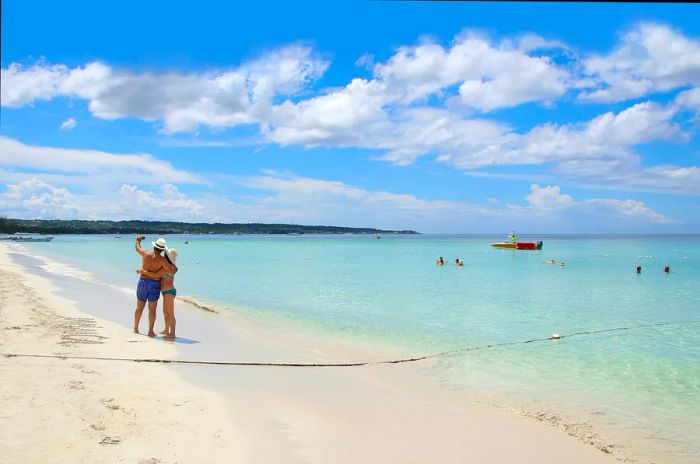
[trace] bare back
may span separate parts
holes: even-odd
[[[152,251],[146,250],[141,247],[141,240],[143,239],[143,235],[136,238],[135,247],[136,252],[142,256],[142,268],[147,271],[152,272],[156,272],[162,268],[167,262],[163,256]]]
[[[150,272],[156,272],[162,268],[166,264],[166,260],[162,256],[151,251],[146,251],[142,256],[142,268]]]

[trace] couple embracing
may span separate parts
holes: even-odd
[[[165,328],[159,333],[170,339],[174,339],[176,323],[174,312],[174,305],[176,294],[176,290],[174,286],[174,276],[178,269],[176,265],[177,251],[167,247],[165,239],[161,238],[152,243],[154,251],[144,250],[141,246],[141,242],[145,237],[140,235],[136,237],[135,250],[142,256],[142,268],[135,271],[140,275],[137,288],[137,301],[134,319],[134,333],[139,333],[139,324],[146,303],[148,303],[148,309],[149,329],[148,336],[155,336],[154,329],[156,314],[157,303],[161,293],[163,297],[163,311]]]

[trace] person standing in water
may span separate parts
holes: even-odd
[[[139,333],[139,326],[141,317],[146,303],[148,303],[149,315],[149,325],[148,336],[156,336],[153,330],[156,318],[156,309],[160,291],[160,282],[158,278],[150,278],[141,276],[138,282],[137,289],[137,302],[134,317],[134,324],[133,333]],[[142,269],[152,272],[161,269],[166,262],[164,257],[160,254],[166,249],[165,243],[165,239],[159,238],[156,242],[152,242],[153,247],[153,251],[144,250],[141,246],[141,241],[146,238],[142,235],[136,236],[135,247],[136,252],[140,254],[142,258]]]
[[[156,272],[151,272],[144,269],[136,270],[143,277],[154,279],[160,279],[160,287],[163,298],[164,329],[159,334],[163,335],[167,338],[172,339],[176,338],[176,320],[174,314],[174,305],[176,294],[176,290],[174,286],[174,277],[178,270],[176,263],[178,254],[175,249],[166,247],[165,254],[166,263],[164,263],[163,267]]]

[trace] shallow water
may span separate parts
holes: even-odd
[[[631,424],[670,442],[685,457],[700,455],[695,439],[700,433],[700,323],[700,296],[700,236],[559,236],[521,237],[521,240],[544,240],[542,251],[499,250],[487,246],[502,237],[474,236],[382,236],[381,241],[372,236],[169,236],[168,243],[180,251],[177,293],[240,310],[283,326],[285,321],[330,339],[395,347],[416,355],[487,344],[545,338],[554,333],[565,335],[581,331],[628,327],[632,329],[474,351],[443,357],[430,374],[436,382],[471,393],[567,404],[607,416],[609,423]],[[65,236],[48,243],[23,243],[28,251],[53,259],[45,265],[49,272],[77,274],[127,287],[134,287],[139,259],[133,249],[133,237]],[[640,328],[635,326],[674,321],[679,324]],[[437,256],[444,256],[448,264],[439,268],[435,263]],[[455,267],[454,258],[464,259],[465,267]],[[56,261],[69,264],[83,271],[59,265]],[[556,265],[544,264],[546,259],[556,259]],[[662,271],[666,264],[672,269],[668,275]],[[634,272],[639,264],[643,273]]]

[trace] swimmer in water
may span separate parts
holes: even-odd
[[[461,259],[457,258],[456,260],[455,258],[455,265],[458,266],[463,266],[463,261]]]
[[[436,262],[436,264],[441,266],[444,265],[444,260],[442,256],[441,257],[440,256]]]
[[[637,274],[641,274],[641,266],[637,266],[636,268],[636,272]]]
[[[548,259],[550,260],[545,260],[544,263],[547,264],[555,264],[555,260],[553,259]]]
[[[666,273],[670,273],[670,268],[669,266],[665,266],[664,268],[664,272]]]
[[[560,264],[560,267],[565,267],[566,265],[566,263],[562,261]]]

